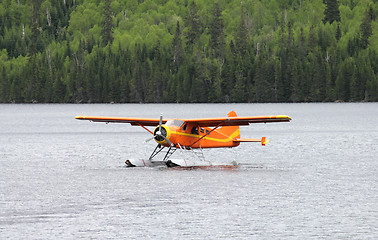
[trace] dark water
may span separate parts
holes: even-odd
[[[378,104],[227,104],[95,105],[0,105],[0,239],[57,239],[74,238],[173,239],[283,239],[287,238],[304,239],[378,239]],[[230,110],[235,110],[239,116],[285,114],[294,118],[291,123],[256,124],[240,128],[242,137],[267,137],[270,141],[267,146],[246,143],[234,149],[223,149],[204,151],[207,159],[225,162],[235,160],[242,165],[236,170],[190,170],[182,171],[160,168],[124,168],[124,161],[128,158],[147,158],[155,146],[154,142],[144,143],[150,135],[141,128],[123,124],[103,124],[74,120],[75,115],[96,115],[154,117],[158,118],[161,112],[166,118],[217,117],[225,116]]]

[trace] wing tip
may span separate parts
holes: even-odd
[[[286,115],[278,115],[276,116],[271,116],[271,118],[281,119],[287,121],[291,121],[292,119],[292,118]]]

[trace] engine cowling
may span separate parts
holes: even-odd
[[[162,145],[168,146],[171,144],[168,142],[171,136],[171,132],[168,126],[162,125],[161,128],[161,132],[159,132],[159,126],[156,127],[153,133],[155,137],[154,138],[156,142]]]

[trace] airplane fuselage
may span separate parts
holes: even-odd
[[[163,133],[167,139],[155,137],[155,141],[161,145],[169,147],[170,143],[179,149],[180,146],[186,148],[214,148],[231,147],[236,147],[241,143],[233,140],[240,137],[240,132],[239,127],[223,127],[215,129],[207,127],[203,127],[188,123],[178,119],[173,120],[169,120],[165,124],[161,126]],[[154,133],[159,130],[159,126],[155,129]]]

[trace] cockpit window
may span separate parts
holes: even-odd
[[[198,135],[199,134],[198,129],[197,127],[193,127],[191,131],[192,134],[194,134]]]
[[[184,121],[180,120],[170,120],[168,121],[167,121],[165,125],[168,126],[176,126],[181,127],[183,125]]]

